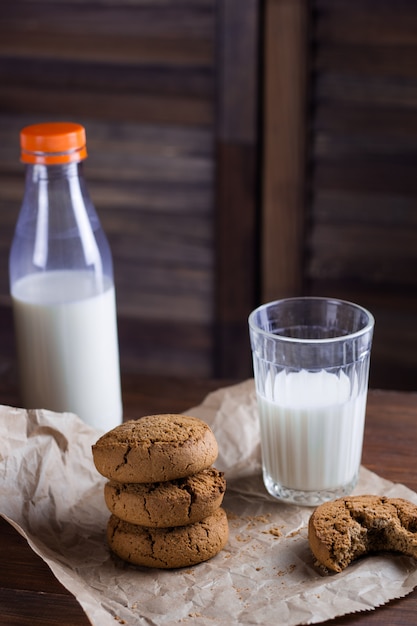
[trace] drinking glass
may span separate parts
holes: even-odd
[[[249,328],[253,360],[254,375],[259,411],[264,486],[270,494],[282,501],[312,506],[350,493],[357,484],[362,452],[370,357],[374,325],[374,319],[371,313],[357,304],[337,299],[313,297],[296,297],[263,304],[249,315]]]

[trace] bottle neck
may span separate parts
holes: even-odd
[[[36,183],[43,180],[51,181],[65,179],[72,177],[83,177],[83,162],[81,161],[58,165],[28,164],[26,166],[26,178],[32,183]]]
[[[16,228],[14,254],[20,269],[11,275],[11,279],[15,280],[23,275],[40,271],[48,271],[64,269],[88,271],[93,273],[97,280],[103,282],[103,275],[113,279],[112,261],[108,243],[93,204],[89,196],[82,170],[82,161],[59,165],[27,164],[25,192]],[[18,257],[25,258],[25,264]]]

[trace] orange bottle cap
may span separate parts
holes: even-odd
[[[87,157],[86,142],[86,135],[84,127],[80,124],[68,122],[52,122],[32,125],[23,128],[20,133],[21,159],[22,163],[52,165],[63,164],[80,161]]]

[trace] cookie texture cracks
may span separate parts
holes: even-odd
[[[226,487],[226,482],[223,473],[212,467],[193,475],[176,480],[154,483],[119,483],[115,481],[109,481],[105,486],[104,491],[105,501],[108,508],[113,514],[125,521],[150,527],[167,527],[192,523],[196,522],[213,513],[222,503]]]
[[[218,454],[218,445],[213,433],[207,424],[200,419],[189,416],[174,414],[150,415],[137,420],[130,420],[118,426],[101,437],[92,448],[94,462],[98,471],[110,480],[126,483],[146,483],[173,480],[197,473],[211,466]]]
[[[111,514],[107,526],[107,543],[112,553],[131,564],[146,567],[168,569],[196,565],[213,557],[224,548],[228,539],[228,522],[226,513],[221,507],[226,487],[226,481],[223,473],[212,466],[218,455],[218,444],[212,431],[205,422],[195,417],[175,414],[151,415],[126,422],[103,435],[91,449],[96,469],[109,480],[104,487],[105,502]]]
[[[356,559],[367,554],[386,551],[397,552],[417,559],[417,506],[407,500],[399,498],[389,498],[382,496],[365,495],[346,497],[320,505],[310,517],[308,535],[311,549],[318,562],[332,571],[340,572]]]
[[[194,565],[212,558],[224,547],[228,539],[228,525],[226,513],[223,509],[219,508],[211,515],[196,523],[164,529],[158,528],[148,528],[122,521],[112,514],[108,522],[107,533],[108,543],[112,551],[122,559],[136,565],[165,569],[179,568]]]

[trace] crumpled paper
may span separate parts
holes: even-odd
[[[114,626],[115,621],[132,625],[151,624],[163,625],[180,624],[207,626],[215,624],[277,624],[292,626],[316,623],[352,612],[374,609],[392,599],[406,596],[417,584],[417,563],[410,558],[396,555],[373,556],[358,561],[339,574],[326,575],[316,567],[307,541],[307,525],[312,508],[280,504],[268,495],[262,483],[259,433],[253,380],[212,392],[200,406],[190,409],[187,413],[201,418],[211,426],[219,443],[219,456],[214,466],[226,473],[227,487],[224,503],[229,518],[230,538],[226,548],[210,561],[188,568],[166,571],[134,567],[110,555],[105,540],[105,528],[109,514],[104,503],[103,490],[105,479],[96,472],[90,448],[100,435],[73,415],[0,407],[0,462],[2,481],[0,496],[0,513],[26,538],[32,549],[44,559],[58,579],[75,595],[94,626]],[[371,493],[406,498],[417,504],[417,494],[404,486],[387,481],[362,467],[356,493]]]

